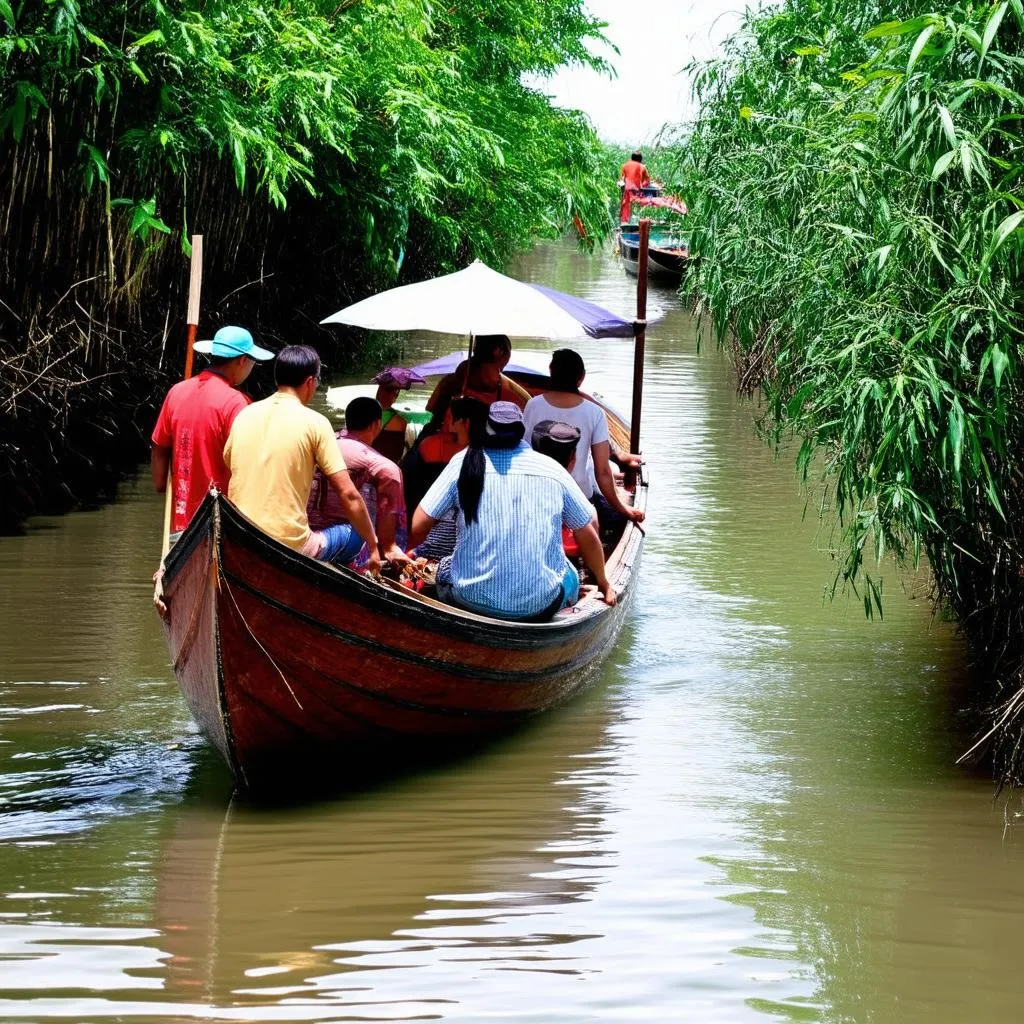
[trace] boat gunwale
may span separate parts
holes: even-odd
[[[236,529],[249,546],[291,576],[309,581],[313,586],[352,598],[360,592],[382,611],[400,618],[415,609],[417,626],[437,633],[457,625],[468,641],[479,646],[536,648],[538,639],[550,638],[552,643],[562,643],[565,633],[578,633],[597,625],[597,621],[615,608],[604,603],[595,591],[585,594],[571,612],[543,622],[508,620],[475,613],[400,587],[384,585],[350,569],[309,558],[269,536],[240,512],[224,494],[212,488],[177,543],[172,547],[165,560],[164,587],[169,586],[209,530],[215,547],[219,578],[225,574],[220,549],[226,524]],[[607,570],[620,600],[626,599],[632,582],[631,570],[635,558],[626,562],[626,554],[641,546],[644,532],[638,524],[628,523],[606,562]],[[637,478],[634,506],[645,510],[649,483],[642,469]],[[599,398],[586,396],[626,429],[625,419]],[[549,378],[541,374],[517,374],[534,386],[542,386]]]

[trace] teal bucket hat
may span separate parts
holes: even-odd
[[[212,340],[195,341],[194,350],[202,354],[229,359],[244,355],[258,361],[265,361],[274,358],[274,353],[256,345],[250,332],[244,328],[236,326],[226,326],[219,329]]]

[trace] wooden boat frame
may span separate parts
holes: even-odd
[[[163,589],[168,610],[163,622],[175,673],[198,727],[225,758],[240,789],[251,791],[277,789],[300,771],[313,771],[329,786],[390,771],[402,763],[442,756],[514,727],[525,719],[563,703],[588,684],[619,631],[629,605],[644,536],[641,526],[628,522],[608,559],[607,573],[619,598],[614,608],[604,603],[595,587],[586,588],[577,605],[542,623],[506,622],[459,609],[389,581],[381,581],[305,557],[263,533],[218,492],[212,491],[166,559]],[[649,484],[641,475],[635,486],[634,504],[645,509]],[[613,437],[625,438],[626,423],[609,411]]]

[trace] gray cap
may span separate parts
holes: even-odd
[[[564,422],[552,420],[542,420],[536,424],[531,436],[531,442],[535,448],[539,441],[548,441],[575,447],[580,440],[581,432],[577,427]]]

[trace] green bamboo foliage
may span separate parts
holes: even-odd
[[[601,31],[580,0],[532,0],[444,5],[415,0],[0,0],[0,439],[0,529],[13,499],[21,515],[50,475],[65,476],[66,435],[72,426],[93,438],[86,450],[97,451],[126,424],[118,406],[128,401],[141,434],[161,383],[153,378],[158,367],[180,367],[180,315],[190,233],[205,237],[204,318],[213,325],[233,315],[259,327],[271,342],[310,336],[323,312],[395,280],[463,265],[475,256],[497,264],[536,235],[557,233],[578,216],[596,239],[609,227],[599,147],[591,126],[578,114],[557,109],[525,81],[574,61],[600,66],[586,47]],[[37,459],[40,430],[53,457]]]
[[[767,400],[766,427],[775,439],[797,438],[799,470],[841,522],[837,580],[858,589],[868,613],[883,611],[874,559],[889,551],[916,565],[926,555],[940,592],[996,675],[1005,698],[1021,690],[1024,647],[1020,490],[1022,438],[1020,410],[1024,218],[1022,124],[1024,113],[1024,13],[1019,0],[990,4],[958,3],[922,14],[904,4],[895,9],[795,0],[749,19],[722,60],[692,70],[704,106],[679,153],[694,216],[692,249],[700,255],[685,288],[735,348],[748,387],[763,387]],[[1010,779],[1020,777],[1015,745],[1024,724],[1014,710],[1003,724],[1002,768]]]

